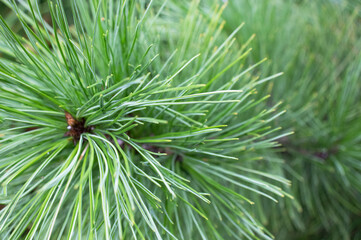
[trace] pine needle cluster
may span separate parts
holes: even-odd
[[[188,4],[186,12],[171,2],[75,0],[66,5],[60,0],[50,1],[44,6],[37,1],[3,1],[17,17],[16,24],[23,29],[16,31],[5,18],[0,17],[0,157],[1,206],[0,215],[0,239],[270,239],[272,234],[263,228],[254,212],[262,206],[252,204],[262,198],[275,201],[287,194],[281,188],[290,182],[263,169],[279,167],[279,163],[270,157],[279,144],[275,141],[290,134],[272,126],[275,119],[284,112],[276,110],[280,103],[266,106],[268,96],[257,93],[257,88],[280,74],[262,78],[255,71],[263,60],[250,66],[246,60],[251,51],[248,40],[238,44],[236,38],[243,25],[238,26],[229,34],[225,33],[221,19],[223,7],[213,8],[204,13],[197,0]]]

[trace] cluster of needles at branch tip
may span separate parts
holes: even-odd
[[[90,132],[95,129],[94,128],[93,126],[85,126],[85,119],[83,118],[78,120],[73,117],[70,113],[66,112],[65,113],[65,117],[68,125],[67,127],[68,131],[66,132],[64,136],[69,136],[73,138],[74,144],[75,144],[79,141],[80,137],[83,133]]]
[[[80,0],[57,0],[44,5],[44,9],[34,1],[7,1],[23,29],[18,34],[0,17],[0,52],[9,55],[11,59],[0,59],[0,120],[5,119],[0,139],[0,224],[0,239],[96,239],[248,239],[270,239],[271,235],[253,215],[253,203],[263,207],[262,197],[277,202],[280,197],[290,196],[282,189],[290,185],[288,180],[275,174],[281,166],[258,156],[268,149],[272,152],[277,139],[290,134],[275,127],[270,123],[283,112],[277,110],[280,103],[266,107],[267,94],[255,94],[258,85],[275,78],[278,74],[263,78],[255,68],[264,61],[248,64],[246,57],[250,54],[249,41],[239,44],[234,40],[243,27],[241,23],[229,34],[223,34],[221,16],[224,7],[217,7],[204,14],[199,0],[192,0],[187,11],[174,18],[172,12],[181,12],[183,8],[169,3],[169,7],[159,1],[143,1],[109,0],[105,2]],[[41,17],[48,12],[51,16],[51,24]]]

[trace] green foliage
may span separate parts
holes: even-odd
[[[234,39],[242,27],[237,27],[229,34],[224,34],[220,20],[223,8],[215,8],[204,15],[195,1],[188,5],[186,17],[179,8],[175,14],[170,10],[178,8],[171,3],[160,5],[146,1],[72,1],[65,12],[62,1],[55,0],[44,10],[36,1],[4,1],[16,14],[23,31],[16,32],[1,16],[0,21],[0,42],[2,57],[0,61],[0,155],[1,209],[0,216],[0,235],[2,239],[228,239],[270,239],[271,235],[258,221],[252,203],[259,202],[261,198],[276,201],[287,194],[280,188],[290,183],[283,178],[263,170],[267,168],[280,169],[272,149],[280,145],[274,141],[290,134],[272,126],[273,120],[284,112],[275,111],[279,103],[264,107],[269,96],[257,94],[256,87],[280,75],[261,78],[253,71],[262,61],[249,66],[245,59],[250,53],[247,41],[240,44]],[[51,19],[44,19],[43,12],[49,12]]]
[[[295,134],[280,140],[284,147],[284,152],[278,156],[287,162],[284,166],[285,176],[292,181],[291,193],[297,201],[283,201],[276,207],[267,212],[265,218],[278,239],[359,239],[360,222],[354,220],[359,218],[361,212],[360,203],[361,198],[360,139],[360,97],[361,57],[359,51],[361,42],[359,26],[360,5],[355,1],[248,1],[243,1],[229,1],[229,6],[223,16],[227,21],[225,28],[228,32],[238,23],[245,22],[245,28],[239,40],[245,39],[252,33],[256,34],[255,40],[249,45],[254,48],[249,59],[251,64],[268,55],[271,60],[269,65],[262,65],[260,72],[268,75],[282,70],[285,74],[264,88],[261,92],[271,93],[273,103],[284,99],[288,112],[279,119],[280,124],[293,130]]]

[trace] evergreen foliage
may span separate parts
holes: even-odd
[[[249,58],[251,64],[268,55],[270,62],[261,66],[260,72],[267,75],[284,70],[284,75],[264,88],[261,92],[272,94],[271,103],[284,99],[288,113],[278,118],[279,124],[295,132],[295,134],[282,139],[284,150],[278,156],[285,160],[284,169],[284,176],[292,181],[292,186],[289,190],[296,200],[283,199],[275,208],[265,212],[264,222],[276,234],[278,239],[360,239],[361,187],[361,172],[360,123],[361,56],[359,50],[361,46],[361,34],[359,27],[361,6],[358,1],[265,1],[229,1],[229,6],[223,16],[226,21],[225,29],[228,33],[238,22],[245,22],[245,28],[240,34],[240,41],[246,39],[249,34],[255,33],[256,37],[250,45],[254,49]]]
[[[0,16],[0,239],[278,239],[357,240],[361,238],[361,126],[359,122],[361,111],[361,32],[359,28],[361,6],[359,0],[239,0],[235,1],[207,0],[118,0],[48,0],[2,0]]]
[[[276,110],[280,102],[269,105],[269,95],[257,93],[257,88],[281,74],[277,73],[260,78],[258,70],[262,60],[250,65],[246,59],[250,53],[249,40],[238,42],[235,37],[239,35],[242,25],[235,27],[231,33],[226,33],[220,20],[223,8],[215,7],[203,11],[194,0],[184,10],[172,2],[73,0],[65,8],[61,0],[49,1],[44,10],[37,1],[3,1],[17,17],[16,24],[23,29],[13,28],[4,17],[0,17],[0,120],[0,176],[1,188],[0,235],[2,239],[268,239],[273,236],[259,222],[256,212],[263,212],[261,198],[276,202],[279,197],[290,196],[281,189],[291,183],[273,172],[281,171],[279,158],[273,157],[279,146],[276,140],[286,138],[291,132],[283,132],[272,122],[284,112]]]

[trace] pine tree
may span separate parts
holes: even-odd
[[[280,162],[274,156],[279,146],[276,140],[285,138],[290,132],[282,132],[273,121],[284,112],[277,109],[281,103],[269,104],[269,96],[257,93],[257,88],[281,74],[260,78],[257,69],[263,60],[251,65],[247,63],[250,39],[239,43],[236,39],[243,25],[226,34],[221,21],[223,7],[204,10],[195,0],[183,9],[173,2],[75,0],[64,6],[61,0],[49,1],[45,9],[36,1],[10,1],[4,1],[17,17],[17,25],[23,29],[16,31],[4,18],[0,18],[1,47],[0,72],[0,173],[1,190],[0,233],[1,239],[270,239],[273,235],[262,227],[256,213],[263,210],[260,199],[275,200],[288,194],[280,188],[290,185],[289,180],[272,173],[280,171]]]

